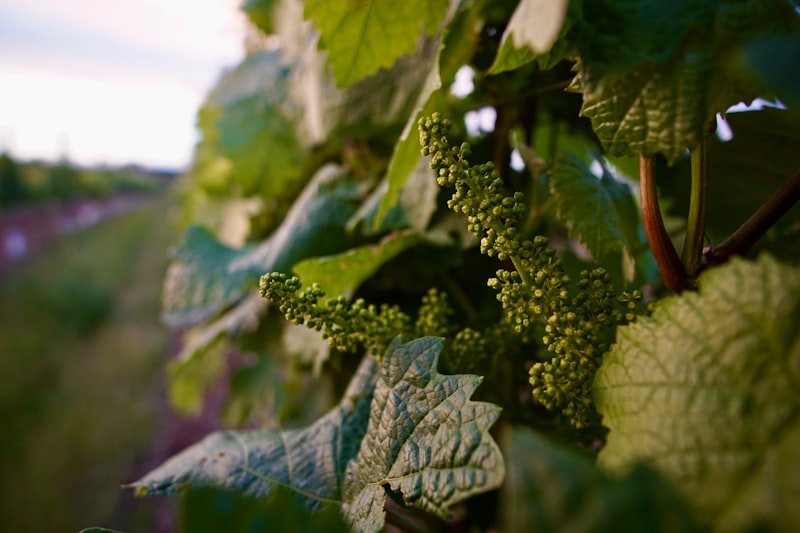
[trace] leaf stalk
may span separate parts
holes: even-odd
[[[686,237],[684,243],[681,258],[684,271],[690,280],[695,278],[700,270],[700,265],[703,255],[706,221],[709,193],[709,162],[706,136],[701,141],[691,152],[691,186],[689,210],[687,221]]]
[[[687,288],[686,275],[682,264],[665,228],[661,212],[659,207],[655,177],[655,163],[653,158],[642,155],[640,159],[640,183],[642,216],[646,237],[657,264],[665,285],[669,290],[678,293]]]

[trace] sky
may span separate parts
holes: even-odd
[[[182,169],[189,164],[198,135],[195,125],[197,110],[224,68],[236,65],[244,55],[245,16],[237,9],[242,0],[0,0],[0,150],[18,159],[56,161],[64,158],[81,166],[139,164],[152,167]]]

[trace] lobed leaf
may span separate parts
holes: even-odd
[[[426,511],[441,517],[447,517],[449,506],[470,496],[500,486],[504,477],[504,465],[501,453],[488,431],[499,415],[500,409],[492,404],[472,401],[470,397],[482,380],[478,376],[462,375],[447,376],[438,373],[435,366],[443,344],[440,338],[426,337],[404,344],[395,338],[384,356],[372,403],[369,423],[356,458],[347,468],[343,493],[345,514],[350,525],[358,531],[380,531],[385,519],[384,502],[388,490],[398,495],[406,505]]]
[[[649,461],[678,486],[704,519],[724,531],[747,531],[756,526],[777,531],[789,531],[800,522],[800,512],[796,504],[800,495],[800,391],[800,269],[783,265],[764,254],[756,263],[738,259],[701,275],[699,292],[661,300],[651,318],[641,318],[635,323],[618,329],[616,342],[597,373],[594,385],[596,405],[610,431],[606,446],[599,455],[600,465],[616,473],[639,461]]]
[[[596,177],[580,159],[571,154],[561,154],[557,159],[550,174],[550,187],[559,218],[566,223],[571,236],[577,237],[585,244],[595,260],[600,261],[612,251],[618,251],[626,248],[633,249],[638,245],[637,230],[639,223],[638,209],[627,184],[616,179],[605,168],[602,177]]]
[[[678,531],[683,532],[700,531],[693,520],[689,506],[673,488],[651,468],[640,465],[622,479],[611,479],[595,466],[589,458],[560,446],[527,428],[514,428],[504,435],[503,448],[505,459],[515,467],[510,469],[500,495],[501,507],[501,530],[510,532],[527,531],[660,532]]]
[[[338,503],[341,499],[342,476],[348,461],[355,455],[366,428],[378,367],[371,358],[365,358],[352,380],[340,404],[326,415],[305,429],[288,430],[266,429],[242,431],[223,431],[214,433],[175,456],[139,480],[129,485],[139,495],[172,495],[190,487],[216,487],[238,491],[249,497],[261,499],[269,497],[278,486],[289,489],[309,508],[313,509],[329,503]]]
[[[344,2],[331,2],[324,0],[309,0],[305,3],[304,14],[307,19],[313,19],[320,34],[320,47],[329,50],[328,62],[332,69],[338,86],[347,86],[383,68],[389,67],[398,57],[413,52],[418,39],[423,32],[428,35],[434,34],[442,21],[449,4],[449,0],[411,0],[399,3],[388,0],[369,0],[360,3]]]

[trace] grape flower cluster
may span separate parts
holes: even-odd
[[[461,372],[477,372],[484,368],[488,358],[488,348],[484,340],[484,334],[470,328],[461,328],[452,322],[453,310],[448,301],[446,294],[436,289],[430,289],[422,298],[415,321],[397,306],[367,304],[361,297],[351,302],[343,296],[325,299],[325,292],[316,283],[304,289],[299,278],[278,272],[272,272],[260,277],[260,295],[277,304],[280,311],[289,322],[320,331],[333,349],[347,353],[360,353],[365,351],[379,360],[392,339],[398,335],[409,338],[428,336],[445,337],[447,341],[441,354],[441,361],[445,369]],[[493,328],[488,328],[488,336],[493,339]]]
[[[451,122],[439,114],[419,120],[420,138],[423,155],[428,155],[440,186],[453,188],[454,192],[447,205],[454,211],[466,215],[469,231],[479,238],[482,253],[513,264],[514,270],[501,269],[487,283],[495,290],[504,310],[504,318],[524,341],[543,328],[542,343],[552,355],[546,360],[534,363],[530,370],[530,380],[535,398],[548,409],[562,412],[576,428],[588,427],[598,421],[591,399],[591,385],[594,373],[613,336],[616,325],[634,319],[641,293],[618,295],[606,271],[601,268],[583,272],[576,288],[571,284],[562,262],[543,235],[527,239],[518,230],[520,219],[527,211],[519,191],[509,196],[504,193],[504,183],[492,163],[472,165],[468,162],[469,145],[452,146],[450,140]]]

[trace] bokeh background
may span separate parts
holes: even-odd
[[[212,428],[216,417],[205,412],[189,418],[173,413],[166,398],[164,369],[179,340],[159,322],[160,294],[170,246],[174,243],[174,181],[189,165],[198,136],[197,111],[222,73],[242,60],[249,28],[236,0],[75,0],[0,0],[0,523],[4,531],[75,531],[97,524],[132,531],[173,531],[174,502],[157,498],[137,500],[119,484],[132,481]]]

